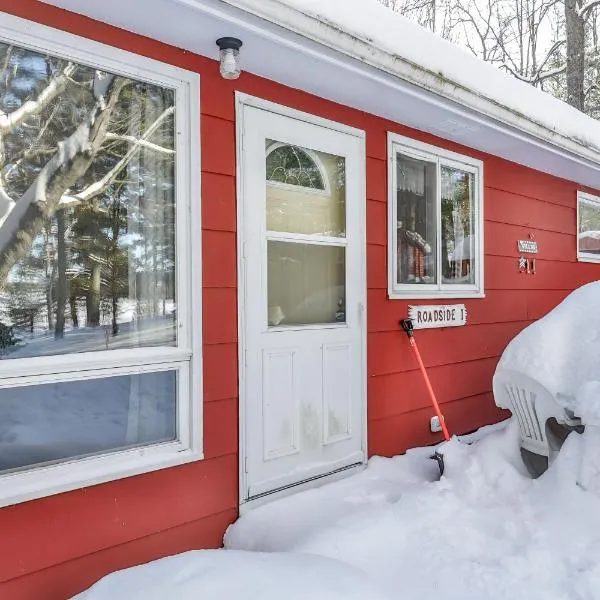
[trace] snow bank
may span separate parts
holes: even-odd
[[[587,381],[578,388],[575,401],[575,412],[582,420],[587,425],[600,426],[600,381]],[[597,361],[600,361],[600,356],[596,356]]]
[[[442,597],[449,600],[596,600],[600,594],[600,498],[584,488],[600,492],[600,446],[597,438],[571,433],[550,469],[536,481],[529,478],[519,456],[519,438],[517,422],[509,421],[507,426],[487,429],[461,441],[454,439],[442,447],[446,463],[445,476],[436,481],[437,468],[427,447],[397,458],[373,458],[362,474],[288,497],[249,511],[228,529],[225,540],[227,550],[191,552],[110,575],[76,600],[301,600],[430,600]]]
[[[544,317],[526,328],[512,340],[505,350],[498,364],[498,369],[504,368],[519,371],[537,380],[569,408],[574,409],[574,400],[580,386],[589,381],[600,381],[600,280],[586,285],[574,291],[560,304]]]
[[[372,460],[365,473],[343,482],[281,500],[249,512],[230,528],[225,539],[227,548],[279,551],[307,552],[343,561],[372,575],[394,599],[403,600],[429,600],[440,597],[452,600],[560,600],[569,598],[598,599],[600,578],[600,500],[576,484],[581,452],[581,436],[574,433],[549,471],[536,481],[526,475],[518,452],[518,429],[513,422],[504,431],[491,433],[471,446],[454,440],[443,446],[448,473],[438,482],[427,481],[427,453],[404,457]],[[312,514],[319,501],[330,503],[327,522],[315,522]],[[339,506],[337,515],[332,511],[335,497]],[[287,532],[280,530],[283,521]]]
[[[271,554],[215,550],[211,551],[193,551],[115,573],[105,578],[84,593],[76,596],[76,600],[307,600],[386,600],[386,596],[369,579],[367,575],[356,569],[332,559],[299,554]]]
[[[600,123],[594,120],[554,97],[486,63],[466,50],[431,33],[412,21],[388,9],[374,0],[344,0],[342,11],[339,0],[280,0],[281,4],[285,4],[319,20],[401,60],[406,61],[428,72],[431,79],[445,80],[448,84],[448,95],[454,96],[456,87],[469,91],[511,111],[515,117],[522,117],[564,137],[569,138],[588,148],[600,149]],[[418,77],[423,85],[428,85],[426,74],[419,73]]]

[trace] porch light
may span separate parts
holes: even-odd
[[[239,60],[239,50],[242,45],[242,41],[233,37],[224,37],[218,39],[216,42],[220,50],[220,73],[223,78],[231,80],[239,78],[241,71]]]

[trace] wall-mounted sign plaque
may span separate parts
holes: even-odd
[[[519,252],[528,253],[538,253],[538,246],[536,241],[530,240],[518,240],[518,248]]]
[[[413,322],[414,329],[435,328],[461,326],[466,325],[467,315],[467,311],[464,304],[455,304],[451,305],[430,305],[426,306],[420,305],[413,305],[409,306],[408,313],[409,317]]]

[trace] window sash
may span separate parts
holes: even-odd
[[[483,165],[480,161],[393,134],[389,134],[389,203],[388,218],[389,222],[388,249],[388,293],[391,298],[422,299],[440,297],[478,297],[482,296],[483,280],[483,230],[482,207],[483,200],[482,177]],[[399,283],[397,273],[397,252],[398,244],[396,226],[398,210],[397,195],[397,160],[399,155],[413,159],[436,164],[436,264],[435,283]],[[475,268],[474,284],[454,284],[442,282],[442,229],[441,222],[442,206],[441,171],[444,166],[470,173],[473,177],[472,204],[475,242],[474,246]]]

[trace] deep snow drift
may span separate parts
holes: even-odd
[[[370,581],[368,576],[340,562],[307,555],[254,553],[212,550],[190,552],[114,574],[79,596],[79,600],[307,600],[387,600]]]
[[[372,458],[367,469],[354,477],[282,499],[250,511],[228,530],[225,541],[228,550],[189,553],[111,575],[82,595],[77,600],[197,600],[270,599],[353,600],[431,600],[438,597],[450,600],[598,600],[600,596],[600,497],[578,484],[586,434],[572,433],[550,470],[537,480],[529,479],[519,457],[517,425],[511,421],[511,426],[484,431],[472,445],[454,440],[444,445],[447,472],[440,481],[435,481],[437,469],[428,449],[417,449],[394,459]]]
[[[583,286],[573,292],[561,303],[544,317],[529,326],[514,338],[506,348],[498,365],[498,369],[512,369],[523,373],[537,380],[569,408],[575,409],[575,399],[580,387],[594,381],[600,381],[600,280]]]

